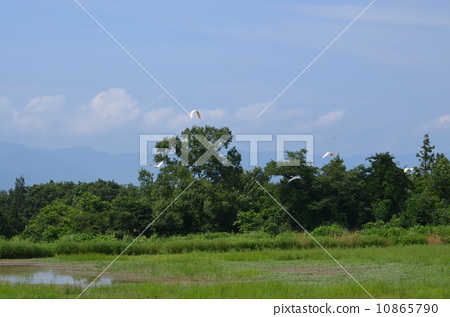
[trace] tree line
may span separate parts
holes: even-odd
[[[306,150],[286,152],[287,159],[300,161],[299,166],[284,166],[274,161],[268,162],[264,168],[256,167],[250,170],[244,170],[241,165],[241,156],[235,147],[230,147],[231,139],[221,137],[226,134],[231,135],[230,128],[200,127],[195,126],[182,132],[183,138],[177,137],[173,140],[165,140],[155,145],[159,148],[168,148],[155,156],[155,162],[165,161],[156,177],[149,169],[141,169],[138,173],[139,185],[122,185],[112,181],[99,180],[91,183],[57,182],[27,186],[23,177],[16,178],[15,187],[7,191],[0,191],[0,236],[7,238],[18,237],[38,241],[52,241],[72,234],[91,236],[108,234],[119,238],[138,235],[145,229],[144,236],[157,235],[164,236],[211,232],[239,232],[262,231],[275,234],[288,231],[312,230],[320,226],[336,224],[350,230],[357,230],[372,224],[387,224],[406,228],[418,225],[448,225],[450,221],[450,160],[442,154],[434,154],[428,133],[424,137],[423,144],[417,156],[420,164],[413,171],[405,172],[390,153],[378,153],[367,158],[367,163],[348,170],[342,157],[336,156],[321,168],[315,167],[306,162]],[[207,149],[196,135],[202,135],[219,149],[226,152],[225,158],[232,164],[225,164],[213,155],[203,164],[195,164]],[[291,176],[301,177],[289,183]],[[168,155],[170,149],[176,154]]]

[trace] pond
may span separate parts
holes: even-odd
[[[90,276],[77,271],[73,271],[59,267],[28,265],[4,265],[0,264],[0,282],[7,282],[17,284],[43,284],[68,285],[86,287],[95,279],[95,276]],[[110,277],[103,277],[98,278],[92,286],[109,286],[119,282]]]

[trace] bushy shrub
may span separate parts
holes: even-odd
[[[318,236],[337,237],[341,237],[346,231],[347,233],[347,229],[338,224],[331,224],[333,225],[322,226],[315,228],[311,233],[312,236]]]
[[[18,259],[33,258],[50,257],[54,255],[51,245],[42,243],[35,243],[28,241],[24,240],[10,241],[0,240],[0,259]]]

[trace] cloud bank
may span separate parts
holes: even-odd
[[[123,89],[119,88],[112,88],[108,90],[97,94],[91,101],[88,106],[81,110],[72,122],[75,132],[81,134],[90,134],[103,133],[113,129],[120,128],[133,121],[140,115],[141,111],[137,105],[137,101]]]

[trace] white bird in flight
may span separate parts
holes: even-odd
[[[156,168],[160,168],[164,162],[165,161],[162,161],[156,165],[150,164],[147,165],[152,166]]]
[[[414,168],[405,168],[403,169],[404,173],[407,173],[409,171],[414,171]]]
[[[303,179],[299,176],[293,176],[289,179],[288,183],[292,182],[291,181],[299,179],[299,180]]]
[[[201,116],[199,111],[197,110],[192,110],[189,115],[191,120],[192,119],[194,118],[194,114],[197,113],[197,116],[200,120],[201,118]]]
[[[322,157],[322,159],[329,155],[331,156],[335,156],[336,155],[330,152],[326,152]]]

